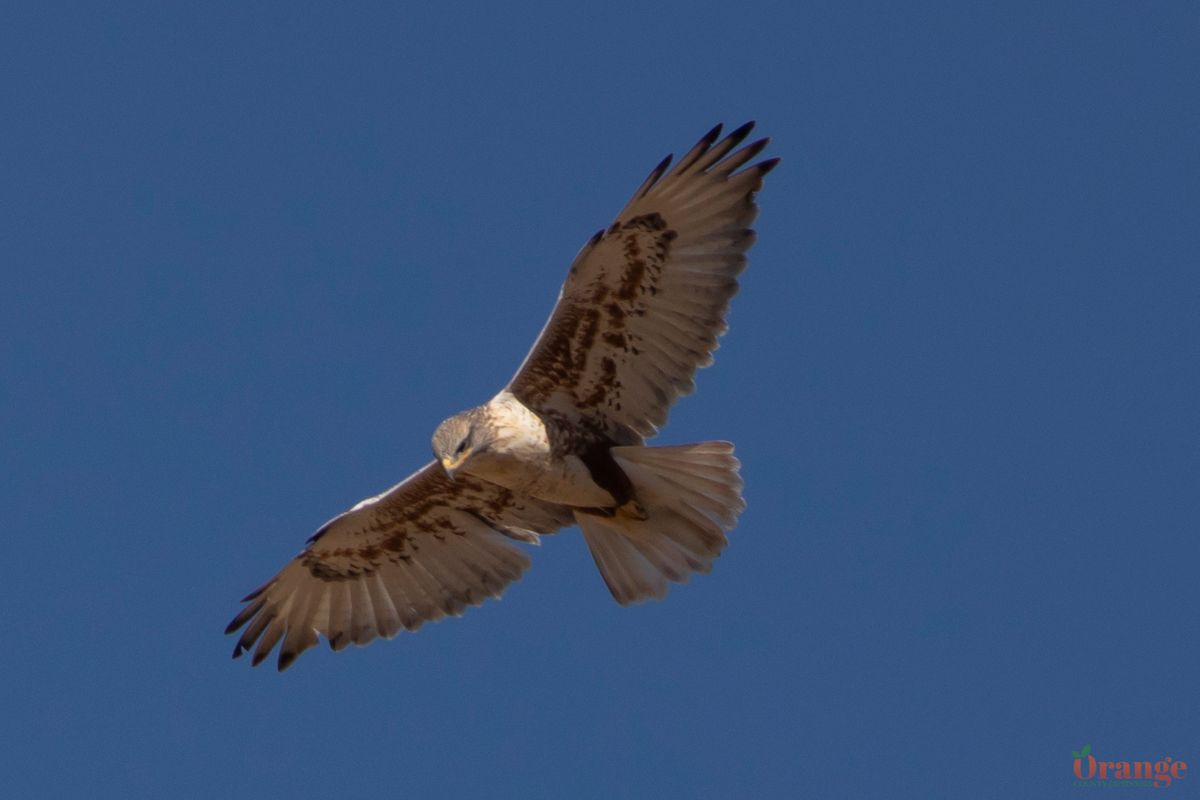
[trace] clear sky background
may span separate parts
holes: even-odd
[[[1064,797],[1074,793],[1071,752],[1086,744],[1106,759],[1188,759],[1194,773],[1171,791],[1200,794],[1200,275],[1200,12],[1194,3],[820,4],[172,4],[10,3],[0,35],[0,503],[4,550],[0,784],[9,797]],[[529,574],[499,601],[366,649],[309,651],[286,675],[232,661],[223,628],[244,594],[275,573],[325,519],[396,482],[430,457],[430,433],[444,416],[487,399],[511,376],[549,312],[570,260],[666,152],[681,153],[712,125],[755,119],[783,162],[760,195],[759,237],[716,362],[676,410],[661,442],[732,438],[743,461],[749,507],[715,569],[657,603],[622,610],[609,597],[575,529],[545,541]]]

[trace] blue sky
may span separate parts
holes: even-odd
[[[750,2],[738,5],[408,4],[11,4],[0,37],[0,375],[0,504],[6,548],[0,778],[9,796],[682,797],[1062,797],[1072,793],[1071,752],[1086,744],[1108,759],[1189,759],[1197,771],[1171,790],[1193,794],[1200,779],[1199,383],[1200,14],[1193,3],[882,4]],[[530,572],[498,602],[363,650],[313,650],[285,675],[231,661],[223,629],[241,596],[274,573],[320,523],[427,461],[431,431],[445,415],[485,400],[509,378],[545,319],[571,258],[666,152],[680,153],[713,124],[754,118],[784,161],[760,195],[759,237],[716,362],[674,413],[661,442],[732,438],[743,461],[749,508],[713,572],[656,603],[623,610],[610,600],[576,530],[545,541]]]

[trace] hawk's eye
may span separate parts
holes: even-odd
[[[455,451],[455,455],[461,455],[467,448],[467,443],[464,439],[458,446]]]

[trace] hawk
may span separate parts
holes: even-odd
[[[751,163],[769,143],[763,138],[738,149],[754,127],[751,121],[722,138],[720,124],[711,130],[671,168],[671,155],[656,166],[610,226],[596,233],[576,256],[550,318],[511,382],[487,403],[444,420],[433,435],[434,460],[386,492],[363,501],[321,527],[283,571],[247,596],[225,633],[245,628],[234,647],[234,658],[253,649],[252,663],[258,666],[281,641],[277,668],[282,671],[323,635],[333,650],[393,636],[499,596],[531,563],[518,543],[537,544],[540,536],[577,524],[612,596],[622,605],[665,596],[669,582],[685,582],[692,572],[708,572],[744,506],[738,462],[728,441],[653,447],[644,444],[665,422],[673,400],[694,390],[694,371],[710,364],[754,236],[755,196],[778,158]]]

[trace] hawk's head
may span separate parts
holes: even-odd
[[[483,434],[483,419],[478,409],[472,409],[452,416],[441,423],[436,430],[432,440],[434,453],[450,478],[477,452],[486,446],[486,438]]]

